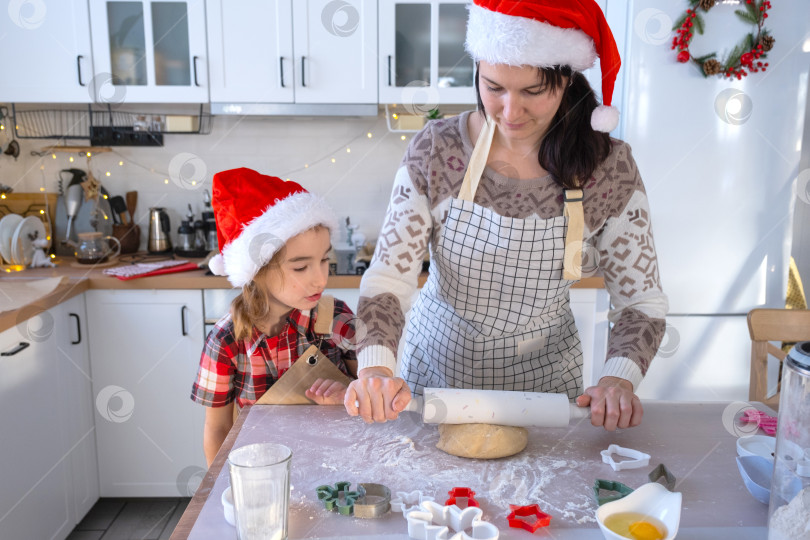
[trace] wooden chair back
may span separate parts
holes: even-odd
[[[773,345],[770,341],[795,342],[810,340],[810,310],[766,309],[752,309],[747,316],[749,332],[752,341],[750,373],[749,400],[761,402],[775,410],[779,407],[779,385],[775,395],[768,398],[767,370],[769,354],[780,361],[780,380],[781,378],[781,362],[788,356],[785,352]]]

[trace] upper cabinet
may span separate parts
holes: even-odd
[[[90,0],[90,15],[95,71],[94,83],[97,101],[104,103],[208,103],[208,87],[204,0],[173,1],[125,0]]]
[[[2,49],[0,85],[0,102],[91,103],[94,99],[91,81],[94,73],[91,46],[88,7],[86,0],[61,0],[57,2],[11,2],[8,6],[8,13],[0,17],[0,45]]]
[[[209,0],[207,13],[212,112],[275,112],[272,107],[261,108],[262,104],[373,104],[376,115],[377,91],[377,69],[376,52],[377,30],[377,2],[372,0],[271,0],[260,2],[253,0]]]
[[[379,102],[384,103],[393,103],[416,106],[424,112],[442,103],[465,104],[474,104],[476,100],[474,89],[474,63],[464,48],[469,0],[379,0]]]

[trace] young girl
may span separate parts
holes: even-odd
[[[209,467],[233,423],[234,401],[241,407],[255,403],[311,345],[316,345],[343,374],[355,375],[346,365],[355,366],[353,313],[342,301],[335,299],[333,315],[341,323],[330,325],[336,333],[321,334],[316,329],[320,300],[327,282],[331,232],[337,225],[337,220],[324,200],[308,192],[296,183],[260,174],[246,167],[217,173],[213,180],[213,207],[215,211],[220,252],[208,265],[215,274],[227,276],[233,286],[242,288],[241,294],[234,299],[229,314],[220,319],[206,340],[191,398],[207,407],[204,434],[204,450]],[[342,404],[346,388],[341,382],[319,379],[305,392],[308,398],[319,404]]]

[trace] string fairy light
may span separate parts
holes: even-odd
[[[337,164],[336,154],[342,150],[351,155],[352,151],[351,145],[361,139],[372,139],[374,135],[373,131],[364,131],[342,144],[314,159],[309,160],[298,167],[283,172],[277,175],[283,177],[293,177],[294,173],[299,172],[324,162]],[[157,170],[152,166],[148,166],[128,156],[123,155],[114,148],[104,148],[95,152],[102,156],[106,153],[110,153],[116,155],[118,167],[131,166],[139,168],[162,179],[165,186],[170,183],[168,171]],[[31,154],[42,157],[50,153],[53,160],[57,159],[56,153],[50,150],[58,147],[51,147],[40,152],[31,150]],[[93,155],[94,151],[83,149],[76,149],[78,154],[86,157],[89,166],[90,159]],[[108,178],[114,177],[111,170],[105,170],[104,176]],[[74,155],[68,155],[68,162],[75,163]],[[401,136],[402,140],[405,140],[405,136]],[[191,184],[196,185],[196,181]]]

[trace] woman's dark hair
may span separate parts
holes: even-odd
[[[611,146],[609,134],[596,131],[591,127],[591,115],[598,104],[593,91],[587,80],[581,73],[573,71],[569,66],[556,66],[549,68],[538,68],[538,73],[547,89],[553,92],[565,85],[565,78],[569,78],[569,85],[563,89],[563,96],[558,110],[540,146],[538,157],[539,163],[562,188],[569,189],[579,189],[592,175],[597,166],[609,156]],[[479,73],[476,65],[475,86],[479,110],[485,114],[479,87]]]

